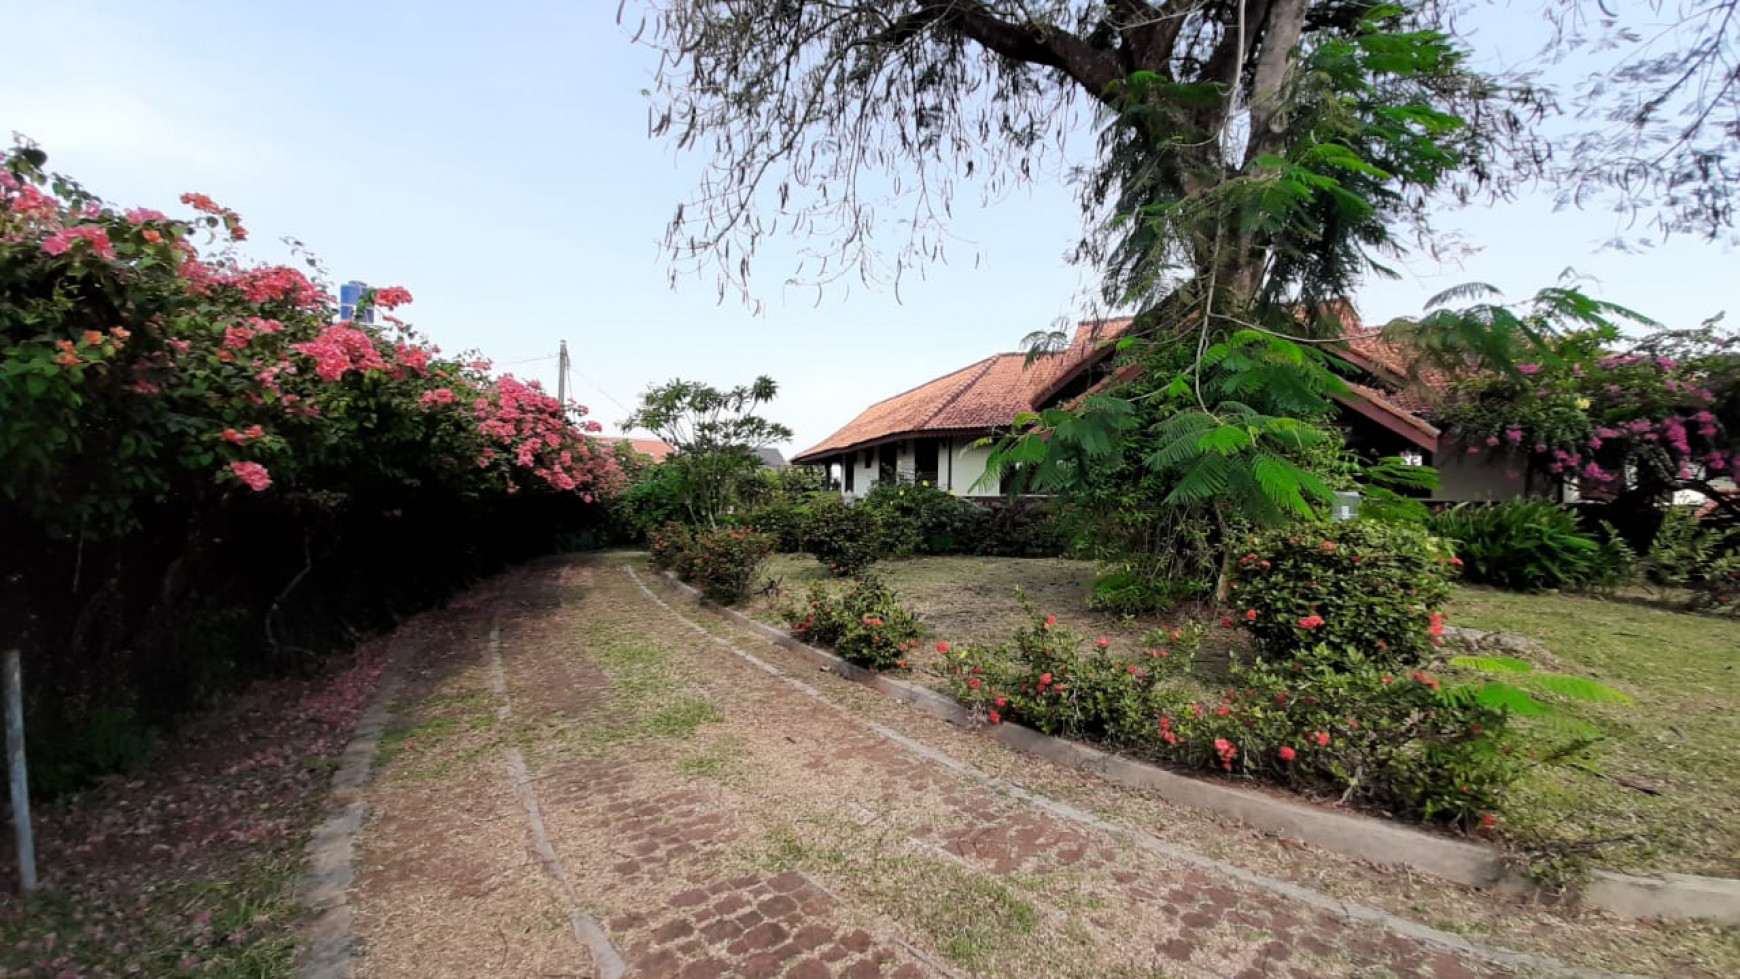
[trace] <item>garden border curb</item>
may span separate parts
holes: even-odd
[[[1444,838],[1371,817],[1326,811],[1247,790],[1208,782],[1007,722],[991,727],[979,724],[966,708],[945,694],[851,664],[832,653],[804,643],[777,628],[705,599],[697,590],[665,571],[658,577],[695,604],[748,629],[780,647],[799,653],[818,667],[861,684],[946,722],[980,733],[1013,749],[1126,786],[1154,790],[1169,802],[1239,821],[1259,830],[1375,864],[1404,867],[1462,885],[1514,894],[1527,893],[1535,886],[1489,847]],[[1583,905],[1627,917],[1710,921],[1723,925],[1740,925],[1740,880],[1668,873],[1646,877],[1596,869],[1578,897]]]
[[[405,657],[403,626],[393,632],[379,681],[367,707],[358,718],[329,785],[325,817],[311,834],[305,850],[306,862],[296,886],[296,898],[307,914],[295,973],[302,979],[349,979],[355,964],[352,929],[354,913],[349,901],[349,890],[355,879],[355,842],[369,811],[363,794],[374,778],[379,743],[392,716],[393,707],[404,684]]]

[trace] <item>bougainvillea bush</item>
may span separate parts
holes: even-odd
[[[1640,338],[1622,340],[1610,332],[1579,332],[1551,338],[1539,361],[1516,364],[1514,371],[1492,371],[1467,378],[1438,411],[1444,426],[1474,454],[1520,451],[1530,468],[1578,488],[1584,498],[1627,501],[1633,508],[1652,511],[1675,489],[1695,490],[1740,516],[1740,509],[1714,484],[1732,474],[1740,440],[1740,335],[1711,323],[1694,330],[1657,329]],[[1656,529],[1651,522],[1647,534],[1630,542],[1640,551]]]
[[[1356,520],[1332,523],[1296,525],[1252,537],[1237,563],[1231,598],[1236,610],[1229,623],[1247,626],[1264,656],[1274,659],[1288,658],[1298,649],[1319,645],[1344,651],[1351,663],[1367,663],[1391,669],[1425,663],[1443,630],[1441,607],[1449,597],[1453,575],[1460,564],[1447,543],[1412,525]]]
[[[819,584],[813,584],[803,605],[784,610],[783,616],[792,634],[802,640],[832,648],[848,661],[867,668],[879,670],[906,668],[908,656],[918,645],[925,633],[916,615],[901,605],[895,593],[876,575],[867,575],[837,595]]]
[[[25,145],[0,158],[0,535],[0,580],[16,578],[6,602],[35,616],[30,626],[0,609],[0,632],[24,633],[39,722],[61,705],[111,703],[165,716],[260,667],[287,668],[363,628],[443,596],[458,582],[552,541],[621,482],[611,451],[588,438],[578,410],[511,376],[493,376],[480,358],[446,356],[395,314],[412,298],[404,288],[380,288],[362,302],[381,323],[340,322],[324,285],[300,268],[249,263],[241,217],[200,194],[185,194],[176,213],[112,207],[65,177],[47,173],[42,152]]]

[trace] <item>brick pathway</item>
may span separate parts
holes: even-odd
[[[526,843],[526,823],[492,806],[473,835],[415,839],[416,865],[395,859],[425,815],[434,826],[468,802],[454,792],[500,773],[503,747],[523,749],[548,836],[586,916],[600,925],[633,977],[789,977],[793,979],[955,977],[1226,977],[1448,979],[1522,974],[1337,915],[1139,846],[1120,834],[1072,820],[885,738],[854,715],[792,689],[650,601],[619,566],[599,561],[543,565],[512,576],[449,616],[463,627],[426,642],[412,700],[398,726],[419,744],[395,756],[381,776],[375,802],[386,814],[363,839],[358,905],[364,976],[597,975],[578,944],[556,953],[560,914],[480,897],[474,848]],[[498,620],[512,722],[490,724],[479,622]],[[504,893],[521,894],[542,871],[529,856],[513,868],[492,862]],[[470,934],[504,936],[491,955],[441,937],[446,921]],[[419,893],[422,927],[409,928],[395,896]],[[516,935],[536,933],[536,962],[520,955]],[[442,876],[460,865],[469,869],[464,884]]]

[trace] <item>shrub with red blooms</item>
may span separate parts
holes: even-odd
[[[1109,641],[1088,641],[1086,637],[1029,608],[1030,620],[1007,645],[990,648],[952,646],[941,669],[958,699],[983,712],[996,711],[999,721],[1018,721],[1050,734],[1078,736],[1128,745],[1141,745],[1151,739],[1151,705],[1164,681],[1188,671],[1200,630],[1175,634],[1164,648],[1158,645],[1132,652],[1116,650]]]
[[[1231,600],[1242,610],[1237,620],[1252,632],[1264,657],[1287,660],[1299,649],[1320,646],[1344,650],[1350,669],[1366,663],[1393,668],[1426,663],[1444,627],[1439,609],[1448,598],[1455,568],[1449,544],[1414,526],[1355,520],[1328,524],[1298,525],[1253,537],[1237,561]]]
[[[806,642],[831,647],[849,662],[874,670],[905,668],[912,653],[917,650],[925,633],[915,614],[903,607],[894,592],[877,576],[867,575],[837,595],[818,583],[812,585],[803,605],[787,608],[781,613],[792,635]],[[946,655],[946,644],[938,644],[938,650]]]
[[[689,531],[685,528],[667,528],[654,543],[654,561],[668,560],[671,568],[681,579],[692,583],[711,601],[729,605],[742,601],[759,578],[774,547],[773,537],[745,528],[728,528]],[[660,547],[670,548],[670,557],[660,559]]]
[[[1160,757],[1190,767],[1277,782],[1310,794],[1346,799],[1403,816],[1473,827],[1482,815],[1500,806],[1505,788],[1521,773],[1504,708],[1443,686],[1437,677],[1421,669],[1396,677],[1370,667],[1350,669],[1342,651],[1321,644],[1303,649],[1286,662],[1235,665],[1214,702],[1165,695],[1152,701],[1150,744]]]

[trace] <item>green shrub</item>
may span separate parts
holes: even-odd
[[[1161,707],[1155,732],[1160,756],[1186,766],[1254,777],[1314,793],[1342,797],[1403,816],[1468,825],[1500,808],[1505,788],[1521,774],[1506,710],[1445,687],[1437,677],[1420,670],[1395,675],[1368,664],[1349,669],[1347,651],[1321,644],[1299,650],[1288,661],[1235,665],[1217,702],[1192,701],[1177,695]]]
[[[1692,592],[1691,605],[1696,608],[1731,611],[1740,606],[1740,529],[1712,518],[1699,519],[1697,511],[1687,506],[1665,510],[1660,527],[1648,551],[1638,563],[1636,569],[1640,578],[1652,584],[1687,589]]]
[[[1323,645],[1346,653],[1350,668],[1362,662],[1387,668],[1424,664],[1444,627],[1438,610],[1449,596],[1453,558],[1444,542],[1411,525],[1356,521],[1296,526],[1257,535],[1237,562],[1233,599],[1238,610],[1235,620],[1250,629],[1262,653],[1271,660],[1291,660],[1298,650]]]
[[[882,526],[875,511],[862,506],[850,505],[840,500],[819,503],[810,510],[803,532],[803,546],[836,577],[850,577],[860,575],[873,563],[888,553]]]
[[[684,523],[670,522],[650,532],[648,537],[652,563],[658,568],[672,571],[685,580],[689,577],[686,560],[694,539],[694,531]]]
[[[1206,582],[1191,580],[1172,580],[1144,574],[1137,570],[1126,568],[1102,574],[1095,580],[1088,598],[1088,605],[1092,609],[1126,615],[1150,614],[1170,609],[1182,602],[1201,597],[1212,587]]]
[[[867,576],[836,597],[820,584],[812,585],[804,606],[786,609],[782,614],[792,634],[805,641],[831,647],[849,662],[875,670],[906,667],[906,655],[916,648],[924,632],[915,614],[901,606],[892,590],[877,577]]]
[[[1151,740],[1156,684],[1189,668],[1193,637],[1181,636],[1164,648],[1148,648],[1133,656],[1119,656],[1104,637],[1090,643],[1085,636],[1057,623],[1056,617],[1034,615],[1009,644],[991,648],[966,647],[946,648],[943,672],[957,698],[981,711],[991,723],[1017,720],[1044,732],[1133,745]]]
[[[773,547],[773,538],[745,528],[722,528],[716,530],[695,532],[677,568],[678,574],[696,585],[707,599],[723,604],[734,604],[743,600],[759,578]]]
[[[1539,500],[1514,500],[1492,505],[1460,504],[1433,516],[1429,524],[1434,533],[1454,542],[1456,553],[1463,560],[1466,577],[1471,581],[1517,591],[1582,588],[1610,579],[1622,570],[1616,551],[1604,547],[1598,538],[1581,530],[1574,515],[1558,506]]]
[[[881,524],[885,546],[890,556],[955,554],[969,551],[974,543],[974,531],[980,522],[980,508],[945,491],[930,486],[886,483],[876,485],[859,505],[876,514]]]

